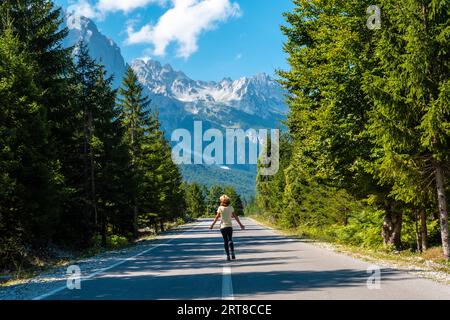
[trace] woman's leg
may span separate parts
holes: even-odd
[[[231,254],[233,259],[235,258],[234,248],[233,237],[232,239],[233,234],[233,230],[234,229],[230,228],[228,235],[229,246],[231,250]]]
[[[223,235],[224,245],[227,256],[228,257],[230,256],[229,247],[228,233],[227,230],[229,228],[223,228],[222,230],[221,228],[222,237]]]

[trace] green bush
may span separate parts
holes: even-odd
[[[346,244],[371,248],[378,248],[384,245],[381,235],[382,216],[383,212],[375,210],[369,207],[351,214],[346,225],[337,225],[332,228],[336,231],[336,242],[343,244]]]
[[[118,248],[123,247],[129,244],[129,243],[128,239],[124,236],[116,235],[112,235],[107,237],[107,247],[112,249],[114,248]]]

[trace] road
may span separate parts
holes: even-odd
[[[379,287],[376,281],[368,281],[369,276],[373,275],[367,272],[370,264],[317,246],[309,243],[284,237],[272,230],[261,226],[250,219],[242,219],[247,228],[243,231],[235,229],[234,237],[237,256],[237,261],[225,262],[222,240],[218,227],[213,230],[208,230],[211,219],[204,219],[189,229],[172,233],[148,251],[122,262],[108,270],[81,281],[81,290],[64,289],[39,297],[47,299],[213,299],[417,299],[450,299],[450,287],[430,280],[418,278],[411,274],[390,269],[381,269]]]

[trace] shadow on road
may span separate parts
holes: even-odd
[[[57,299],[148,299],[152,300],[177,299],[220,299],[221,285],[221,275],[216,273],[206,273],[208,274],[176,275],[129,275],[125,274],[106,276],[97,279],[86,284],[82,291],[73,291]],[[359,270],[344,269],[329,271],[301,271],[279,272],[275,271],[252,273],[241,273],[233,274],[233,283],[235,296],[251,297],[257,295],[269,295],[293,292],[325,290],[336,288],[362,287],[366,284],[367,274]],[[394,270],[389,271],[385,270],[383,274],[383,281],[397,281],[402,280]]]
[[[242,273],[233,273],[233,280],[235,295],[243,295],[247,296],[294,292],[331,289],[335,288],[366,287],[368,275],[365,271],[348,269],[342,269],[340,270],[316,271],[280,271],[258,272],[250,274]],[[394,270],[386,269],[382,271],[383,283],[394,281],[404,280],[405,278],[401,277],[399,272]]]
[[[225,263],[222,237],[217,229],[209,230],[207,223],[184,232],[170,232],[174,236],[181,235],[171,239],[171,243],[160,242],[159,246],[153,250],[127,261],[103,274],[82,282],[82,290],[65,290],[48,299],[152,299],[219,299],[221,295],[222,275],[222,267]],[[281,268],[295,260],[300,263],[305,259],[300,248],[289,246],[294,241],[286,237],[257,232],[252,235],[239,231],[234,234],[238,260],[232,262],[233,269],[232,278],[235,295],[247,297],[295,292],[327,290],[331,288],[365,287],[368,275],[365,270],[346,269],[326,270],[290,270]],[[382,270],[383,283],[403,280],[405,275],[390,269]],[[124,257],[118,255],[98,259],[99,266],[108,266]],[[264,230],[250,224],[248,230]],[[269,250],[275,254],[264,255]]]

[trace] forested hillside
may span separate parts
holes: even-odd
[[[282,85],[290,92],[288,99],[290,111],[287,123],[290,131],[281,140],[281,170],[273,177],[258,176],[255,210],[264,214],[280,225],[297,229],[305,235],[368,247],[390,246],[398,249],[425,250],[431,246],[441,246],[445,260],[450,258],[447,202],[449,179],[450,69],[450,15],[448,2],[436,0],[378,1],[381,12],[381,29],[370,29],[365,26],[368,18],[367,9],[372,3],[364,0],[337,1],[295,0],[295,10],[285,14],[287,25],[281,28],[287,39],[284,48],[288,56],[289,69],[279,71]]]
[[[211,188],[220,183],[231,186],[245,199],[249,200],[255,196],[255,188],[256,168],[253,170],[241,170],[227,167],[223,168],[217,165],[180,165],[180,170],[185,180],[189,182],[204,185],[209,188]]]

